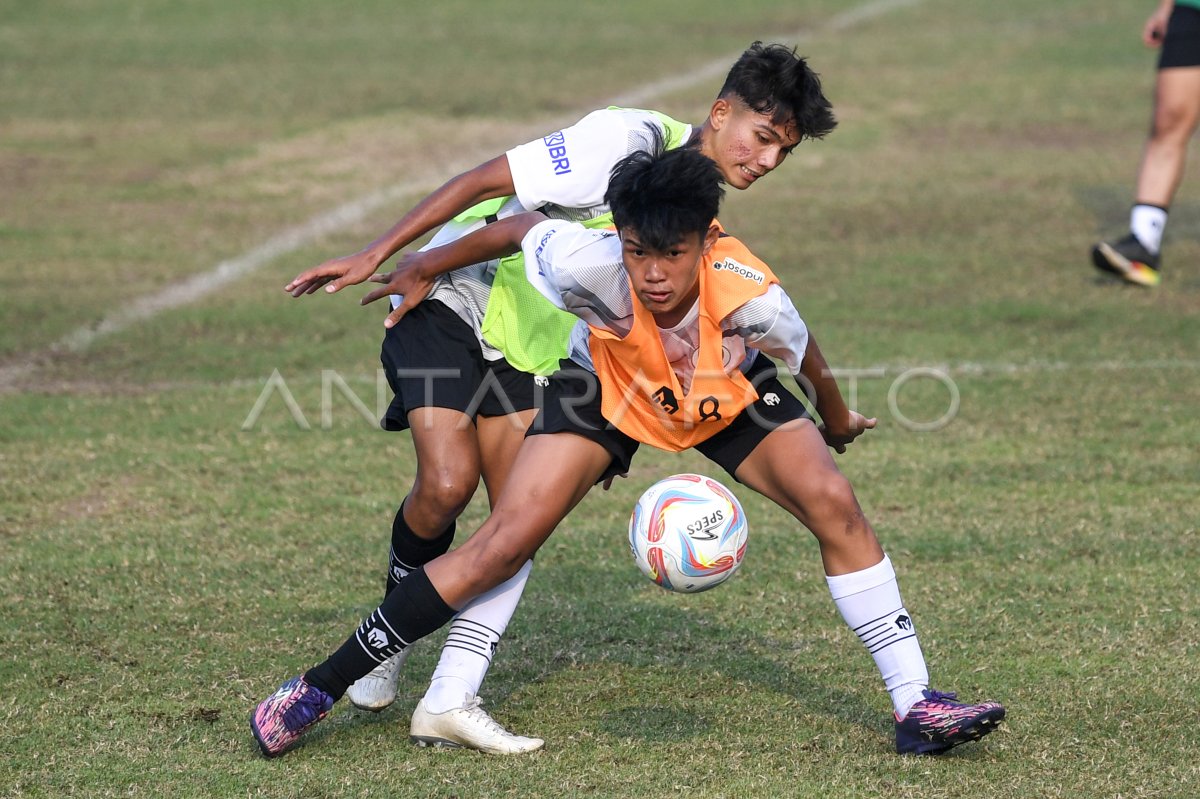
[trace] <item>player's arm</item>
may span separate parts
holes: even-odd
[[[285,290],[295,297],[313,293],[324,284],[327,292],[333,293],[347,286],[360,283],[370,278],[387,259],[422,235],[445,223],[461,212],[485,200],[512,195],[514,191],[513,178],[506,155],[501,155],[451,179],[419,203],[388,230],[357,253],[333,259],[301,273],[285,286]]]
[[[813,336],[789,297],[776,283],[763,295],[749,302],[730,315],[731,324],[745,336],[746,343],[784,362],[813,402],[822,423],[821,428],[826,442],[839,453],[844,452],[848,444],[877,423],[875,418],[867,418],[847,407],[835,378]]]
[[[1142,38],[1145,45],[1149,47],[1160,47],[1165,36],[1168,22],[1173,10],[1174,0],[1161,0],[1158,6],[1146,21],[1143,27]]]
[[[861,414],[848,408],[844,400],[839,387],[815,339],[810,332],[800,371],[800,375],[813,392],[813,400],[816,411],[822,420],[821,430],[827,444],[839,453],[844,453],[847,445],[868,429],[875,428],[876,418],[867,419]]]
[[[389,315],[385,321],[385,327],[391,328],[410,310],[426,297],[437,276],[471,264],[482,263],[512,254],[520,250],[522,241],[527,232],[548,217],[539,212],[528,212],[492,222],[469,234],[442,246],[429,248],[420,252],[406,254],[398,263],[397,268],[390,273],[372,276],[371,281],[385,284],[369,292],[360,301],[364,305],[386,296],[403,295],[402,301]]]

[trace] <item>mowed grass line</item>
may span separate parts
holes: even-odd
[[[1143,13],[1078,4],[927,3],[808,47],[842,116],[842,128],[749,194],[730,197],[724,219],[779,270],[836,366],[885,371],[859,380],[859,407],[880,417],[881,427],[839,459],[895,561],[938,687],[1006,700],[1013,714],[1000,734],[942,760],[903,760],[890,753],[889,705],[867,656],[835,615],[810,537],[780,511],[742,490],[753,532],[744,573],[709,595],[676,598],[647,584],[630,563],[622,535],[635,494],[670,471],[713,471],[702,457],[645,452],[611,493],[595,492],[541,551],[531,584],[485,688],[487,707],[514,729],[548,738],[546,752],[512,760],[418,750],[406,744],[407,719],[436,660],[436,643],[416,649],[396,708],[375,717],[340,707],[299,750],[275,762],[259,758],[245,724],[250,707],[281,680],[322,658],[378,600],[386,529],[414,469],[407,437],[378,433],[335,393],[330,428],[320,425],[322,370],[337,372],[372,407],[380,314],[358,310],[351,296],[290,301],[277,288],[300,268],[363,242],[390,214],[305,249],[254,279],[49,364],[32,390],[0,399],[0,563],[4,567],[0,793],[24,796],[366,795],[1035,796],[1191,796],[1200,780],[1188,708],[1195,708],[1198,426],[1191,413],[1200,389],[1194,225],[1195,190],[1186,183],[1172,225],[1171,274],[1161,292],[1134,292],[1094,280],[1085,258],[1091,238],[1119,226],[1148,108],[1110,100],[1149,89],[1150,62],[1131,40]],[[206,203],[219,194],[239,219],[214,218],[205,237],[191,230],[195,217],[172,222],[198,268],[346,196],[385,173],[375,160],[344,157],[409,118],[403,110],[376,116],[356,93],[389,71],[371,64],[344,97],[318,91],[302,125],[234,109],[221,122],[236,146],[193,151],[178,162]],[[938,433],[913,434],[888,412],[888,390],[906,365],[1013,364],[1014,370],[949,370],[962,396],[958,415]],[[154,228],[103,232],[107,214],[73,216],[101,245],[92,263],[141,275],[94,298],[99,304],[164,279]],[[426,81],[389,78],[399,91],[424,92],[484,129],[513,121],[476,97],[498,85],[444,80],[424,61]],[[70,327],[42,316],[61,287],[23,279],[33,301],[4,301],[9,343]],[[658,68],[656,27],[620,24],[630,42],[608,85],[624,86]],[[531,94],[504,102],[574,108],[579,89],[537,79],[539,61],[513,56]],[[276,394],[250,431],[240,429],[273,369],[279,369],[314,429],[299,430]],[[913,380],[899,395],[912,419],[937,418],[947,398],[940,382]],[[761,5],[759,22],[722,30],[721,49],[776,26],[781,6]],[[194,141],[205,126],[177,110],[178,124],[163,116],[160,143]],[[557,15],[577,48],[593,47],[594,18]],[[708,105],[707,87],[663,100],[678,115]],[[255,33],[267,53],[296,28],[266,25]],[[242,9],[209,29],[208,42],[248,22]],[[296,21],[325,22],[330,42],[348,29],[303,8]],[[145,260],[123,265],[105,248],[115,241]],[[76,188],[50,179],[38,185],[82,204]],[[461,524],[473,530],[487,511],[478,497]],[[148,139],[110,152],[132,164]],[[96,106],[84,104],[77,128],[95,125]],[[341,53],[316,60],[345,77]],[[5,253],[6,289],[20,261]],[[437,131],[426,116],[411,140]],[[44,231],[67,253],[65,231]],[[154,33],[174,24],[165,6]],[[801,22],[821,7],[788,10]],[[6,146],[25,153],[33,137]]]

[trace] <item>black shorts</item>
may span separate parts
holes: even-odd
[[[1200,10],[1192,7],[1176,5],[1169,19],[1165,37],[1161,47],[1158,69],[1200,66]]]
[[[567,432],[578,434],[601,445],[612,455],[612,462],[597,482],[627,472],[640,443],[613,426],[602,416],[599,381],[595,374],[570,360],[563,360],[545,391],[544,405],[527,431],[526,436]],[[766,355],[758,354],[746,376],[759,392],[759,399],[742,411],[729,426],[693,448],[720,466],[736,480],[734,472],[768,434],[786,422],[811,417],[803,403],[778,380],[776,366]]]
[[[452,310],[436,299],[420,303],[405,315],[398,324],[387,330],[382,346],[381,362],[395,396],[380,424],[386,430],[394,431],[408,429],[407,413],[420,407],[438,407],[461,411],[473,420],[477,417],[501,416],[535,407],[535,376],[517,370],[505,360],[484,360],[479,342],[472,328]]]

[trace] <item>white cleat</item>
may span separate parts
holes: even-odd
[[[536,751],[544,745],[544,739],[519,736],[509,732],[481,708],[481,700],[476,696],[468,698],[464,706],[438,714],[427,712],[423,698],[418,704],[413,714],[410,729],[410,740],[418,745],[451,748],[468,748],[491,754],[518,754]]]
[[[356,708],[373,712],[382,711],[393,703],[397,696],[398,675],[407,657],[411,647],[407,647],[399,653],[386,660],[366,675],[353,683],[347,690],[346,696]]]

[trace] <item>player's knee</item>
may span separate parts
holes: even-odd
[[[1189,104],[1177,103],[1166,103],[1156,107],[1151,133],[1153,139],[1164,142],[1177,141],[1187,141],[1194,131],[1198,117],[1197,110]]]
[[[473,475],[458,470],[443,470],[430,475],[422,475],[417,481],[414,487],[414,498],[428,513],[453,519],[458,517],[468,505],[478,485],[479,477],[477,473]]]
[[[487,533],[483,530],[478,531],[469,543],[472,547],[469,579],[482,590],[498,585],[516,574],[520,569],[533,555],[521,542],[506,534],[500,528]]]
[[[489,573],[500,578],[499,583],[515,575],[532,554],[519,547],[509,546],[489,547],[485,560]]]
[[[813,486],[810,501],[811,511],[817,514],[834,516],[840,518],[848,518],[861,514],[853,488],[849,480],[838,471],[831,471]]]

